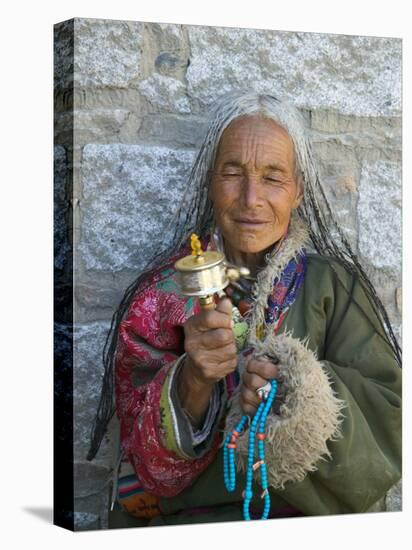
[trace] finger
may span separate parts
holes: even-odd
[[[242,393],[243,402],[257,408],[260,404],[261,400],[258,395],[255,391],[251,391],[249,388],[243,386]]]
[[[229,346],[234,349],[234,353],[236,353],[236,346],[234,336],[232,331],[228,329],[214,329],[209,331],[201,333],[196,339],[196,343],[195,345],[204,349],[209,350],[225,348]]]
[[[268,380],[254,373],[251,373],[245,372],[243,376],[243,382],[244,386],[248,387],[251,391],[255,391],[259,388],[267,384]]]
[[[258,408],[248,403],[243,400],[242,395],[240,398],[240,404],[244,414],[249,415],[247,416],[253,417],[255,414],[257,409]]]
[[[185,351],[192,357],[200,363],[213,364],[219,365],[220,364],[231,359],[237,359],[237,353],[236,344],[232,343],[225,346],[211,348],[207,348],[199,345],[199,343],[188,341],[185,344]]]
[[[257,374],[263,378],[267,380],[273,379],[278,377],[280,372],[279,366],[275,365],[271,362],[267,360],[263,360],[251,359],[248,363],[246,368],[247,372]]]
[[[225,328],[232,329],[232,318],[225,313],[220,312],[217,309],[212,311],[203,311],[197,315],[193,316],[190,320],[192,325],[198,332],[203,332],[208,331],[212,329]]]
[[[217,311],[227,315],[231,318],[232,316],[232,303],[230,299],[226,297],[222,299],[221,299],[218,304],[216,308],[216,312]]]
[[[231,358],[230,360],[223,361],[211,368],[209,367],[204,370],[204,375],[206,379],[209,378],[215,380],[220,380],[224,378],[229,374],[235,371],[237,367],[237,358]]]
[[[243,363],[243,374],[246,374],[248,371],[248,365],[253,358],[253,356],[254,355],[250,354],[245,357],[244,356]]]
[[[198,364],[219,365],[226,361],[233,360],[237,360],[237,351],[235,343],[231,343],[227,345],[219,347],[207,348],[197,339],[187,339],[184,343],[184,348],[187,354]]]
[[[221,362],[219,366],[221,370],[225,372],[225,376],[230,373],[237,369],[237,357],[230,357],[229,359]]]

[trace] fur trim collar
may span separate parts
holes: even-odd
[[[256,330],[258,326],[262,326],[267,330],[267,325],[265,321],[265,310],[267,306],[268,299],[273,289],[273,281],[280,276],[292,258],[296,258],[302,251],[309,238],[309,233],[304,222],[294,214],[291,219],[288,236],[282,243],[266,256],[266,266],[258,274],[257,279],[252,292],[253,302],[253,306],[246,317],[250,328],[249,333],[249,343],[252,347],[257,343],[256,334]]]

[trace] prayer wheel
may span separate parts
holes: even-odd
[[[209,309],[214,309],[214,303],[213,295],[216,293],[220,295],[223,293],[223,289],[232,281],[238,280],[241,277],[250,275],[248,268],[232,266],[228,264],[224,255],[218,251],[202,251],[198,237],[192,234],[191,240],[192,250],[192,254],[179,259],[175,264],[175,268],[178,273],[178,278],[181,292],[183,295],[199,297],[202,308]]]

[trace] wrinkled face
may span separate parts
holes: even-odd
[[[266,250],[284,235],[288,226],[292,210],[299,206],[301,199],[301,191],[295,177],[294,150],[293,143],[287,132],[272,120],[253,115],[241,117],[232,122],[223,132],[219,145],[210,188],[210,197],[213,203],[216,221],[221,230],[226,242],[236,251],[244,253],[258,253]]]

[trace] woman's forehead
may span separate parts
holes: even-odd
[[[286,159],[292,159],[294,155],[294,151],[293,142],[286,130],[273,120],[257,115],[249,115],[240,117],[231,122],[224,131],[219,142],[217,158],[225,157],[229,157],[234,159],[246,151],[255,149],[260,153],[266,157],[274,156],[275,157],[282,157]]]

